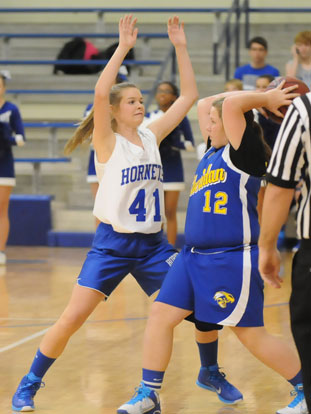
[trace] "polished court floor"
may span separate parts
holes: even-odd
[[[140,381],[142,338],[150,303],[133,278],[129,275],[120,285],[107,302],[100,304],[88,321],[72,338],[64,352],[44,378],[46,385],[36,396],[36,412],[42,414],[114,414],[118,406],[129,398]],[[0,414],[11,413],[11,397],[22,376],[27,372],[42,336],[60,314],[67,302],[77,275],[84,260],[87,250],[78,248],[50,248],[10,247],[7,252],[9,261],[6,267],[0,267]],[[290,400],[290,385],[275,373],[255,359],[239,342],[227,327],[220,333],[219,362],[228,377],[244,394],[244,401],[234,406],[226,406],[220,402],[215,394],[197,387],[195,383],[199,367],[199,358],[194,338],[194,331],[191,323],[183,322],[176,330],[172,360],[167,371],[161,396],[163,414],[269,414],[286,405]],[[292,253],[286,253],[283,258],[284,266],[284,284],[281,290],[266,288],[265,297],[265,322],[268,330],[291,341],[288,304],[290,292],[290,273]]]

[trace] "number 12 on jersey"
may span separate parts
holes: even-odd
[[[129,209],[130,214],[132,214],[136,215],[136,220],[137,222],[141,222],[146,221],[146,215],[145,198],[146,194],[145,193],[145,189],[140,189]],[[160,208],[159,190],[157,188],[153,193],[155,209],[155,214],[153,217],[154,221],[157,222],[161,221]]]

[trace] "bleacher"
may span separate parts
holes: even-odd
[[[57,20],[46,22],[35,20],[29,24],[23,20],[13,25],[4,21],[1,25],[0,42],[0,69],[10,69],[12,80],[7,85],[8,93],[7,98],[17,103],[20,108],[26,127],[27,145],[22,148],[14,148],[15,158],[25,160],[16,163],[17,185],[14,190],[14,194],[46,194],[53,195],[52,206],[52,229],[58,233],[75,232],[92,233],[94,229],[94,220],[91,212],[93,203],[89,186],[86,182],[86,173],[89,151],[85,146],[78,149],[73,153],[70,162],[49,163],[46,158],[63,159],[62,151],[66,140],[72,135],[74,124],[79,121],[87,104],[92,101],[92,92],[98,75],[53,75],[53,65],[58,52],[65,41],[79,33],[89,39],[101,50],[116,41],[116,23],[108,20],[104,22],[98,8],[84,10],[88,14],[97,13],[99,17],[95,25],[87,21],[78,23],[68,9],[62,9],[66,16],[66,21]],[[202,16],[186,24],[186,30],[189,49],[195,72],[201,97],[222,91],[224,83],[224,74],[213,75],[212,48],[214,27],[211,16],[217,9],[202,9],[201,14],[208,16],[207,22],[202,22]],[[143,89],[146,97],[152,88],[161,63],[165,59],[170,46],[167,36],[165,23],[153,23],[147,20],[139,25],[140,34],[136,48],[136,59],[129,79]],[[269,55],[268,62],[278,67],[283,71],[285,63],[290,57],[289,49],[296,32],[307,29],[306,23],[294,23],[264,24],[266,14],[262,14],[262,22],[251,25],[250,36],[262,35],[269,40]],[[182,153],[187,185],[186,190],[181,195],[179,203],[179,232],[183,232],[184,216],[190,187],[196,162],[195,153]],[[201,143],[195,108],[189,114],[197,144]],[[248,54],[241,41],[241,63],[248,62]],[[170,78],[170,66],[163,75],[164,80]],[[195,17],[195,9],[188,9],[188,13]],[[34,158],[41,159],[35,170]],[[0,8],[0,15],[10,12]],[[33,13],[40,13],[43,9],[33,9]],[[115,11],[116,16],[121,16],[122,10]],[[29,10],[24,10],[25,16],[30,17]],[[219,12],[223,12],[225,8],[218,8]],[[144,9],[145,14],[153,11]],[[231,75],[234,70],[232,62]],[[56,8],[49,10],[55,13]],[[104,28],[104,32],[97,31]]]

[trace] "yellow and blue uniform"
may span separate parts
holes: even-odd
[[[264,148],[258,138],[252,136],[252,129],[247,127],[239,149],[235,151],[229,144],[217,150],[211,147],[201,160],[196,171],[191,190],[187,212],[185,230],[185,246],[175,261],[163,284],[157,300],[184,309],[193,310],[197,320],[231,326],[263,326],[263,283],[258,270],[258,251],[257,242],[259,234],[259,227],[257,211],[257,195],[260,188],[260,182],[265,170],[265,161]]]

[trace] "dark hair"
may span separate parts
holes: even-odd
[[[267,74],[262,75],[258,76],[257,80],[258,79],[267,79],[269,82],[270,84],[275,78],[275,77],[271,75]]]
[[[158,83],[158,88],[161,85],[166,84],[170,86],[173,92],[173,95],[177,97],[179,96],[179,89],[173,82],[169,81],[160,81],[162,82]]]
[[[6,86],[6,77],[4,75],[0,74],[0,79],[1,77],[4,86]]]
[[[256,43],[261,45],[266,49],[264,50],[268,50],[268,44],[266,39],[262,37],[258,36],[249,40],[248,45],[248,49],[250,49],[253,43]]]
[[[259,123],[255,121],[254,117],[254,113],[253,110],[252,110],[245,112],[244,115],[247,125],[251,125],[253,129],[255,134],[259,136],[263,144],[265,155],[266,161],[268,162],[271,156],[272,151],[270,147],[265,140],[262,128]]]

